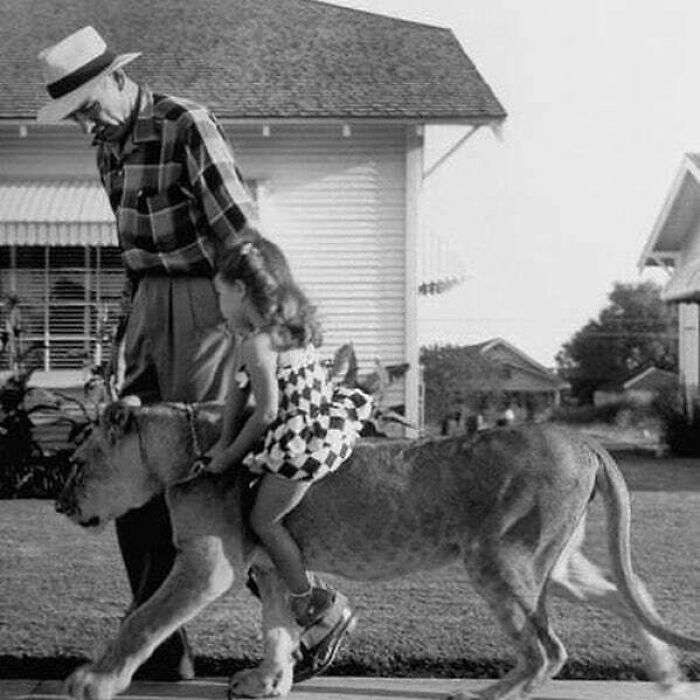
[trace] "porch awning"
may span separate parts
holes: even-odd
[[[700,258],[696,258],[688,261],[678,267],[668,283],[661,292],[662,299],[668,302],[700,302]]]
[[[85,181],[64,181],[57,182],[0,183],[0,245],[38,246],[42,245],[61,246],[117,246],[118,242],[115,220],[106,195],[99,182]]]
[[[466,277],[466,266],[461,255],[453,244],[448,239],[426,232],[422,237],[418,252],[418,271],[419,293],[426,296],[440,294],[462,283]]]

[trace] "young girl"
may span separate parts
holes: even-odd
[[[340,466],[349,456],[364,421],[370,414],[370,399],[359,390],[337,390],[328,380],[326,369],[317,357],[316,348],[321,342],[320,328],[313,307],[294,281],[281,249],[267,239],[261,237],[237,245],[225,254],[215,280],[221,310],[231,329],[241,334],[234,365],[235,377],[224,412],[222,435],[214,450],[207,471],[220,472],[242,463],[250,470],[263,475],[250,523],[266,549],[291,593],[291,607],[298,624],[306,628],[320,619],[332,604],[333,593],[323,588],[312,587],[298,547],[282,523],[284,517],[298,505],[311,485]],[[254,399],[254,413],[244,412],[250,392]]]

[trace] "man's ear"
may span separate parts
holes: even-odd
[[[123,90],[126,82],[126,76],[125,72],[121,69],[117,69],[112,72],[111,76],[117,85],[120,91]]]

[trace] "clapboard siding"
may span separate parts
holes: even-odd
[[[272,125],[266,138],[260,125],[225,125],[244,176],[258,183],[263,229],[283,247],[302,286],[319,308],[324,326],[324,348],[328,356],[345,342],[353,341],[363,373],[372,370],[375,357],[388,365],[406,360],[406,145],[405,128],[399,125],[353,125],[349,136],[343,136],[341,125],[328,124],[308,125]],[[0,129],[0,176],[3,180],[96,177],[94,158],[89,139],[74,128],[29,126],[28,138],[20,138],[18,129]],[[401,383],[391,389],[388,399],[393,403],[405,403],[405,387]]]
[[[350,136],[344,137],[339,125],[319,125],[314,127],[272,126],[269,137],[263,137],[261,128],[228,127],[228,131],[244,174],[260,184],[261,223],[270,236],[280,243],[288,256],[298,279],[320,310],[324,326],[324,344],[329,354],[348,340],[354,343],[362,371],[370,371],[376,357],[388,365],[405,361],[406,342],[405,129],[398,126],[353,126]],[[404,387],[400,383],[390,392],[390,402],[405,403]]]

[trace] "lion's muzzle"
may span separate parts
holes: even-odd
[[[69,517],[75,514],[77,510],[77,506],[73,494],[66,488],[64,488],[59,495],[55,502],[55,510],[57,513],[65,515]]]

